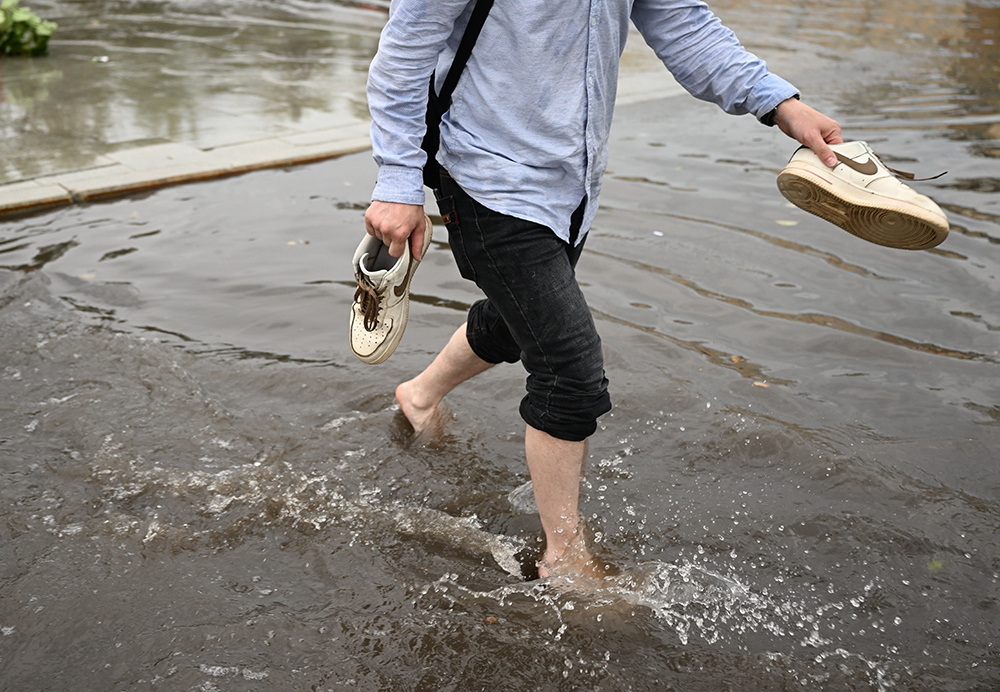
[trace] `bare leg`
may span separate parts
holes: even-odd
[[[430,365],[416,377],[399,385],[396,390],[396,398],[403,413],[418,434],[428,426],[445,395],[461,383],[490,368],[494,365],[479,358],[469,345],[466,336],[466,327],[464,323],[452,336],[444,348]]]
[[[594,560],[585,543],[578,508],[580,485],[588,443],[564,441],[527,425],[525,441],[526,455],[540,517],[546,537],[546,550],[539,568],[540,576],[567,575],[582,575],[592,578],[605,577],[605,569]],[[462,325],[431,364],[416,377],[399,385],[396,390],[396,397],[404,414],[417,432],[427,428],[444,397],[457,385],[494,366],[476,355],[469,345],[466,336],[466,326]]]
[[[596,561],[587,548],[578,509],[580,484],[588,448],[586,441],[574,442],[558,439],[529,425],[526,429],[526,455],[540,517],[546,539],[546,550],[539,567],[539,576],[570,575],[581,575],[591,578],[601,578],[606,576],[603,566]]]

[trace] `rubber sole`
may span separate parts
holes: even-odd
[[[777,184],[782,195],[796,206],[829,222],[864,240],[886,247],[913,250],[929,249],[942,243],[948,235],[948,228],[917,215],[916,211],[894,206],[889,202],[881,200],[873,194],[866,200],[848,199],[834,193],[821,178],[804,169],[785,169],[778,175]]]

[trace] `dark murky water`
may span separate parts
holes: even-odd
[[[621,107],[602,207],[579,270],[605,342],[615,408],[593,440],[583,507],[605,550],[629,575],[615,588],[588,594],[520,580],[516,556],[537,549],[537,523],[525,498],[520,367],[497,368],[449,396],[454,417],[444,438],[431,446],[411,443],[393,405],[393,386],[427,364],[477,295],[457,274],[441,234],[415,280],[416,301],[403,345],[388,363],[373,368],[354,361],[346,344],[350,265],[375,167],[365,154],[287,171],[271,171],[0,222],[0,690],[521,690],[990,690],[999,687],[1000,505],[1000,278],[1000,5],[937,1],[891,3],[718,3],[720,14],[845,126],[846,136],[869,141],[894,166],[945,178],[918,185],[948,211],[954,231],[939,249],[914,254],[871,246],[784,203],[773,182],[793,146],[779,134],[684,98]]]

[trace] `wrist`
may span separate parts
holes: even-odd
[[[800,94],[794,94],[793,96],[781,102],[770,111],[760,118],[760,122],[766,126],[771,127],[777,124],[777,120],[779,113],[779,109],[786,104],[800,100]]]

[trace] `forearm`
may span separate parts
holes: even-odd
[[[742,46],[737,38],[704,3],[697,0],[636,0],[632,13],[632,20],[669,71],[688,92],[700,99],[715,103],[727,112],[739,115],[749,113],[761,118],[782,102],[797,93],[797,89],[785,80],[769,72],[765,63]]]

